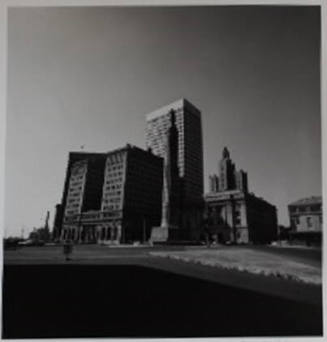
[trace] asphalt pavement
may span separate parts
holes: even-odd
[[[100,264],[62,263],[53,264],[5,265],[3,281],[3,326],[2,337],[7,339],[34,338],[74,338],[147,337],[245,337],[260,336],[264,337],[299,336],[320,336],[322,332],[322,306],[294,300],[224,283],[223,277],[231,278],[231,274],[220,274],[220,282],[187,275],[139,264],[142,257],[134,256],[122,262],[123,258],[111,258],[116,262]],[[240,279],[234,278],[235,285]],[[193,267],[190,273],[195,273]],[[271,282],[267,281],[266,286]]]

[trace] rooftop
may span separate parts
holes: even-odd
[[[318,204],[322,203],[322,197],[320,196],[312,196],[310,197],[304,198],[291,203],[289,205],[293,206],[294,205],[303,205]]]
[[[245,192],[241,190],[236,189],[234,190],[230,190],[215,192],[209,192],[204,195],[204,199],[209,201],[213,201],[221,199],[231,198],[231,196],[234,196],[239,198],[244,197],[255,199],[257,201],[263,202],[271,206],[275,207],[275,206],[266,200],[261,197],[256,196],[254,193],[250,192]]]
[[[116,148],[110,151],[104,152],[88,152],[82,151],[74,152],[76,151],[70,152],[70,155],[77,154],[81,155],[85,155],[85,159],[82,159],[77,162],[82,162],[86,160],[88,160],[93,157],[97,158],[98,157],[105,157],[109,155],[117,153],[128,150],[137,150],[146,153],[154,155],[151,150],[152,149],[146,149],[146,150],[140,147],[127,143],[126,145],[118,148]]]
[[[195,115],[200,115],[201,111],[197,108],[190,102],[184,98],[175,101],[169,104],[159,108],[152,112],[146,115],[146,121],[151,120],[162,115],[169,113],[171,109],[177,110],[184,107],[187,107],[191,112],[197,114]]]

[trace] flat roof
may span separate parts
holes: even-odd
[[[271,206],[275,207],[275,205],[269,202],[261,197],[256,196],[254,193],[250,192],[246,192],[238,189],[233,189],[235,190],[230,190],[214,192],[209,192],[204,195],[204,199],[209,201],[210,200],[214,201],[216,200],[228,198],[230,199],[230,197],[235,195],[239,197],[245,197],[249,198],[250,197],[258,201],[264,202],[265,203]]]
[[[125,146],[119,147],[114,149],[110,151],[98,153],[82,151],[83,152],[68,152],[71,154],[78,154],[86,157],[83,159],[81,159],[75,162],[82,162],[86,160],[92,159],[92,157],[106,157],[110,155],[131,150],[136,150],[141,152],[145,154],[148,154],[155,157],[160,158],[161,158],[153,153],[152,150],[146,149],[127,143]]]
[[[289,204],[290,206],[301,205],[319,204],[322,203],[322,197],[320,196],[313,196],[305,198],[296,201]]]
[[[201,113],[199,109],[190,102],[184,98],[181,98],[169,104],[159,108],[152,112],[146,115],[146,120],[148,121],[160,116],[165,115],[172,109],[177,110],[184,107],[188,108],[191,112],[199,116],[200,116]]]

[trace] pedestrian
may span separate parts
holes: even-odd
[[[65,241],[63,247],[63,251],[65,256],[65,260],[68,261],[72,260],[71,259],[70,257],[73,251],[73,244],[72,240],[68,239],[66,240]]]
[[[204,222],[203,227],[204,225],[203,230],[204,235],[205,239],[205,242],[207,247],[210,248],[211,243],[210,234],[211,236],[210,232],[208,219],[205,219]]]

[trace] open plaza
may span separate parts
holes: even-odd
[[[4,338],[71,337],[131,337],[135,336],[154,337],[283,336],[321,335],[322,328],[321,250],[312,248],[253,246],[172,246],[76,245],[69,261],[65,260],[62,244],[39,247],[24,247],[4,252],[4,329],[3,334]],[[183,316],[183,325],[177,318]]]

